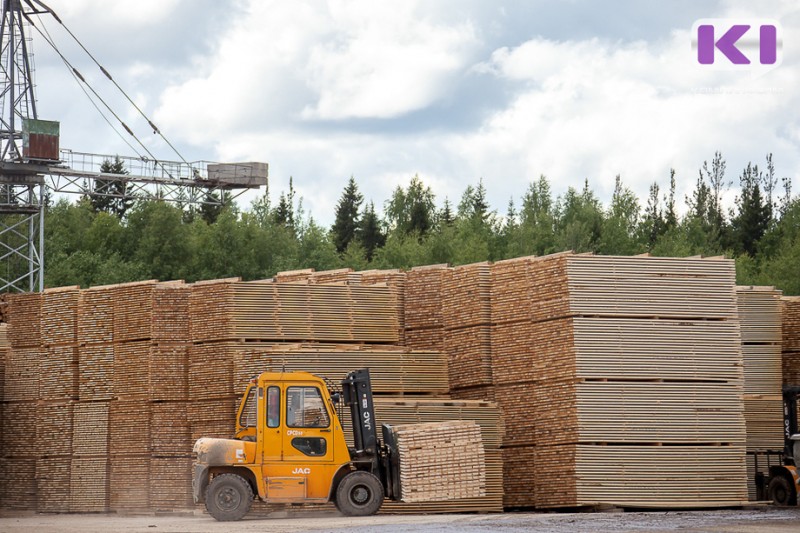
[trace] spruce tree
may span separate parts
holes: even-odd
[[[357,185],[353,177],[351,176],[341,196],[336,208],[336,219],[332,228],[333,236],[333,240],[337,250],[341,254],[346,250],[351,241],[355,239],[357,230],[359,223],[359,210],[364,198],[358,191]]]

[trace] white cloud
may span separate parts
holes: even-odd
[[[166,17],[172,13],[181,0],[151,0],[121,1],[104,2],[100,3],[95,0],[70,0],[66,2],[52,1],[48,3],[55,13],[64,20],[71,20],[88,19],[100,23],[108,23],[108,21],[119,21],[128,26],[141,26],[151,24],[156,20]]]
[[[304,109],[303,116],[307,118],[335,119],[350,118],[388,118],[424,108],[443,96],[452,84],[454,76],[463,70],[477,41],[474,29],[470,23],[438,24],[417,12],[413,2],[385,4],[362,0],[361,2],[334,2],[330,13],[332,26],[343,29],[334,38],[314,45],[306,68],[309,84],[318,95],[317,101]]]

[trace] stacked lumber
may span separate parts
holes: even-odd
[[[675,461],[696,447],[720,449],[716,454],[731,465],[729,494],[717,496],[697,492],[701,468],[678,489],[662,491],[664,498],[656,507],[687,506],[681,491],[698,494],[694,505],[738,504],[745,500],[744,452],[746,439],[742,400],[742,361],[732,261],[704,259],[673,259],[642,257],[604,257],[563,253],[539,258],[525,257],[492,265],[492,369],[495,397],[508,420],[515,420],[515,430],[504,439],[504,456],[513,466],[507,467],[506,486],[514,487],[514,495],[506,498],[507,507],[566,507],[601,504],[635,505],[634,469],[659,471],[657,458],[647,450],[658,448],[667,461]],[[599,465],[616,464],[631,477],[604,471],[609,483],[595,484],[584,469],[596,467],[581,462],[591,456]],[[707,463],[702,472],[714,470],[714,463]]]
[[[100,286],[82,290],[80,294],[77,318],[78,334],[78,342],[81,346],[112,343],[114,339],[114,324],[115,286]]]
[[[781,299],[782,307],[782,359],[783,381],[784,385],[800,385],[800,297],[796,296],[790,297],[785,296]]]
[[[150,411],[151,403],[147,401],[113,400],[109,405],[109,449],[112,455],[135,456],[149,453],[151,445],[150,418]]]
[[[783,410],[781,390],[783,381],[781,347],[782,336],[781,323],[781,292],[771,287],[740,286],[736,288],[742,345],[744,380],[744,410],[747,434],[747,452],[780,451],[783,447]],[[754,478],[748,478],[749,484],[754,485]]]
[[[192,482],[192,476],[194,457],[190,455],[165,457],[159,456],[150,457],[149,476],[149,505],[151,510],[158,511],[170,511],[178,509],[187,509],[193,507]]]
[[[368,286],[373,285],[383,285],[387,286],[395,297],[396,301],[396,311],[398,319],[398,344],[405,344],[405,306],[406,276],[405,272],[395,269],[390,270],[371,270],[358,272],[351,276],[351,283],[355,283],[354,277],[357,277],[357,283]],[[427,350],[439,350],[431,347]]]
[[[491,402],[475,401],[462,401],[442,399],[410,399],[406,397],[376,396],[374,402],[376,418],[380,423],[395,426],[456,421],[468,421],[476,423],[480,428],[484,451],[486,486],[486,494],[482,496],[443,501],[415,502],[385,502],[381,512],[403,514],[465,512],[502,512],[503,502],[503,477],[502,454],[500,448],[504,431],[504,422],[497,405]],[[349,414],[340,416],[348,445],[352,445],[352,431],[350,425]]]
[[[530,271],[533,256],[528,256],[494,262],[491,266],[491,289],[490,294],[491,316],[493,324],[507,324],[524,322],[530,319],[527,310],[531,300],[531,283],[532,279]]]
[[[47,289],[40,295],[42,300],[40,324],[42,344],[47,347],[64,346],[76,346],[77,340],[77,317],[80,293],[79,286]]]
[[[61,400],[78,399],[79,394],[78,349],[73,345],[66,346],[53,346],[42,349],[46,351],[38,366],[40,374],[39,385],[39,398],[45,400]]]
[[[746,495],[744,480],[746,474],[744,454],[732,452],[731,446],[685,446],[677,447],[632,445],[602,446],[579,444],[569,444],[560,446],[536,446],[535,451],[536,477],[536,501],[540,508],[609,504],[627,507],[662,508],[729,507],[734,502],[744,503]],[[709,475],[713,475],[713,482],[709,483]]]
[[[121,284],[113,288],[114,304],[113,337],[115,343],[119,343],[132,341],[149,340],[153,338],[153,293],[157,284],[155,280]]]
[[[0,493],[3,509],[14,510],[31,510],[37,508],[37,490],[36,469],[37,459],[33,457],[2,457],[0,461],[0,471],[3,475],[3,481],[0,485]]]
[[[219,358],[233,358],[233,383],[239,388],[251,378],[265,371],[306,371],[337,383],[351,371],[365,366],[369,366],[373,390],[376,394],[410,394],[419,393],[444,395],[448,392],[447,362],[445,355],[439,352],[410,351],[401,347],[365,345],[287,344],[282,343],[266,346],[241,344],[224,346],[232,352],[232,356],[221,350],[216,351]]]
[[[41,457],[36,460],[35,470],[37,511],[47,513],[65,513],[70,511],[71,458],[68,454],[57,456]]]
[[[191,429],[187,413],[187,402],[177,401],[168,401],[166,402],[151,402],[150,407],[150,417],[149,426],[151,439],[150,446],[153,457],[163,458],[187,456],[191,454],[193,442],[191,438]]]
[[[536,502],[536,485],[528,478],[518,475],[517,472],[523,471],[535,476],[535,458],[536,446],[518,446],[502,448],[503,480],[503,506],[507,509],[531,507],[531,502]]]
[[[150,346],[147,371],[148,375],[149,391],[148,397],[151,401],[184,400],[188,399],[188,380],[189,354],[190,346],[184,343],[170,344],[161,343]]]
[[[106,512],[109,508],[109,402],[105,401],[76,402],[73,409],[73,428],[72,453],[70,467],[70,489],[69,494],[70,512]]]
[[[118,399],[131,400],[147,399],[149,390],[149,359],[151,351],[151,343],[147,340],[141,341],[114,343],[113,379],[113,396]]]
[[[155,286],[152,293],[152,339],[156,344],[169,346],[184,345],[190,341],[190,327],[189,300],[191,287],[181,282],[175,282],[161,283]]]
[[[457,421],[393,426],[392,430],[397,443],[401,492],[401,501],[406,502],[435,501],[482,497],[486,495],[486,476],[483,447],[480,426],[470,421]]]
[[[390,288],[378,286],[318,285],[221,280],[217,282],[194,284],[190,300],[192,341],[196,343],[230,340],[271,341],[366,342],[379,343],[397,343],[398,320],[395,294]]]
[[[196,400],[191,401],[186,404],[191,433],[190,441],[193,442],[202,437],[231,438],[235,430],[235,419],[238,406],[237,397]]]
[[[19,293],[7,295],[9,324],[8,331],[8,339],[12,348],[35,347],[41,346],[41,307],[42,295],[38,293]]]
[[[491,304],[491,265],[487,262],[482,262],[454,267],[446,270],[443,281],[442,322],[446,329],[456,329],[479,325],[487,325],[492,323]]]
[[[308,279],[309,284],[345,284],[359,281],[358,280],[358,275],[354,272],[352,268],[333,269],[332,270],[313,272]]]
[[[66,456],[67,458],[72,454],[73,432],[74,402],[64,402],[42,401],[37,404],[35,412],[35,442],[31,443],[31,438],[27,439],[30,444],[35,444],[38,457]]]
[[[411,330],[405,330],[404,333],[405,346],[412,350],[417,350],[444,351],[445,344],[444,341],[444,329],[439,327],[434,328],[430,328]]]
[[[307,283],[314,272],[313,267],[308,269],[303,269],[299,270],[278,272],[274,278],[276,283]]]
[[[114,344],[88,344],[79,346],[78,363],[79,387],[79,399],[84,400],[111,400],[114,396],[114,368],[115,364],[114,353]],[[124,387],[123,383],[118,383],[119,387]]]
[[[121,455],[115,454],[110,457],[109,478],[109,508],[119,512],[127,512],[144,511],[149,508],[150,480],[150,463],[151,459],[148,454],[130,455]]]
[[[443,319],[442,310],[444,292],[443,283],[449,266],[442,264],[422,267],[415,267],[406,273],[405,284],[404,315],[405,327],[404,337],[406,346],[414,350],[430,350],[441,351],[444,347]]]
[[[445,271],[443,286],[442,320],[445,331],[444,338],[444,345],[450,369],[450,385],[452,390],[488,385],[492,384],[491,317],[491,268],[488,262],[457,266]]]
[[[40,347],[11,347],[6,354],[4,374],[4,400],[8,402],[13,401],[34,401],[38,399],[41,374],[40,369],[44,356],[44,349]]]
[[[109,467],[108,456],[84,456],[72,455],[70,469],[70,495],[69,504],[70,512],[107,512],[109,508]]]
[[[37,407],[36,402],[8,402],[4,404],[2,426],[2,434],[0,434],[1,453],[4,458],[36,458],[38,450],[35,440],[36,430],[33,426],[37,419]]]

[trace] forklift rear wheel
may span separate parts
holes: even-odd
[[[344,516],[366,516],[375,514],[379,510],[384,498],[384,492],[382,483],[376,476],[368,472],[360,471],[354,471],[343,478],[336,491],[336,506]]]
[[[220,474],[213,478],[207,489],[205,501],[208,512],[218,521],[234,521],[243,518],[250,509],[253,501],[254,495],[249,483],[239,475],[233,474]]]
[[[796,496],[794,488],[789,479],[782,475],[775,475],[770,481],[768,487],[768,494],[775,504],[782,506],[794,505]]]

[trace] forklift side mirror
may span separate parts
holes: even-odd
[[[341,399],[341,397],[340,393],[336,392],[331,395],[331,399],[333,403],[337,404],[340,403]]]

